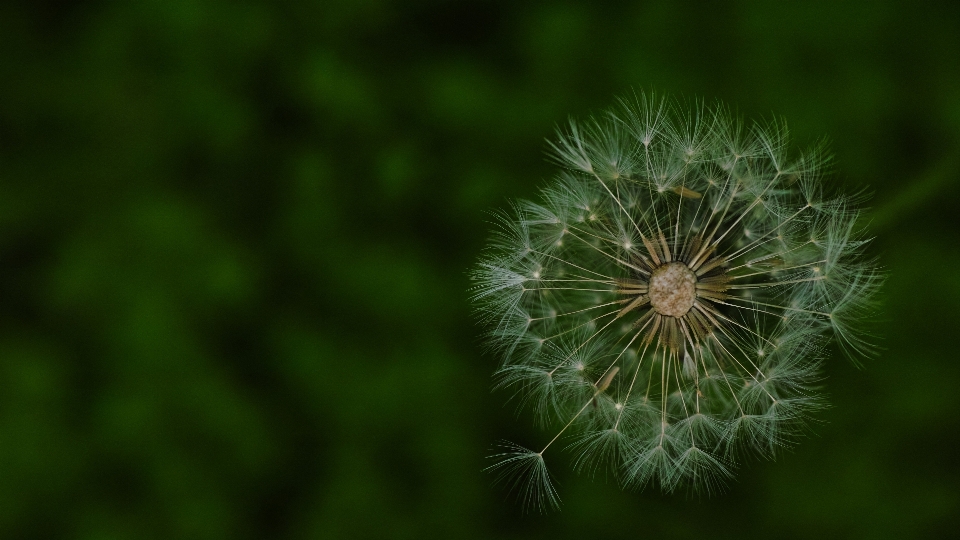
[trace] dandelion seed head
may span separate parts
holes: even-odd
[[[593,472],[602,467],[616,473],[625,487],[673,490],[683,487],[714,494],[733,476],[734,465],[750,454],[769,457],[793,441],[822,402],[816,387],[830,337],[853,359],[871,354],[876,348],[860,322],[872,313],[872,298],[883,281],[858,225],[860,195],[835,194],[823,181],[824,149],[794,152],[782,121],[748,125],[721,106],[709,107],[696,101],[685,111],[668,99],[641,93],[621,100],[618,107],[582,121],[571,120],[550,144],[552,158],[563,170],[543,191],[541,201],[515,203],[511,212],[499,214],[489,247],[472,273],[472,293],[489,347],[502,357],[495,385],[512,393],[518,407],[532,410],[540,424],[553,430],[540,452],[512,445],[491,469],[518,478],[512,485],[527,504],[543,508],[558,503],[544,460],[557,440],[571,437],[576,470]]]

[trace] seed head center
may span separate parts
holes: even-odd
[[[686,314],[692,307],[696,298],[696,276],[684,262],[672,262],[661,266],[652,272],[649,282],[649,294],[651,306],[661,315],[673,317],[680,317]]]

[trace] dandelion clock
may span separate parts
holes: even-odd
[[[712,492],[733,477],[734,468],[748,456],[771,456],[793,441],[823,402],[816,385],[832,339],[853,359],[872,353],[871,342],[860,326],[872,312],[870,301],[881,280],[875,261],[864,255],[866,241],[858,227],[860,197],[836,193],[823,183],[823,146],[801,152],[789,147],[786,127],[780,122],[746,125],[721,106],[682,108],[672,101],[636,94],[600,116],[569,124],[550,145],[551,156],[562,168],[537,201],[519,201],[497,216],[492,239],[473,272],[473,300],[486,331],[484,341],[501,359],[494,386],[507,391],[521,408],[529,409],[548,434],[538,447],[505,443],[490,468],[514,487],[525,505],[545,509],[560,503],[544,461],[553,451],[571,451],[576,469],[590,474],[601,468],[613,471],[623,487]]]

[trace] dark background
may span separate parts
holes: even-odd
[[[0,538],[146,538],[932,538],[953,536],[960,526],[960,354],[960,2],[666,2],[211,1],[57,2],[48,0],[0,3]],[[497,439],[537,445],[547,438],[488,388],[497,359],[483,355],[468,303],[467,276],[490,228],[488,212],[516,197],[532,197],[554,172],[542,153],[556,123],[606,107],[632,88],[724,101],[748,118],[786,117],[798,145],[829,136],[836,159],[832,183],[871,187],[873,250],[889,273],[880,333],[885,351],[860,370],[839,355],[829,361],[824,385],[833,405],[812,436],[774,462],[748,462],[725,495],[697,500],[678,494],[621,492],[614,482],[575,476],[562,453],[549,460],[565,504],[560,514],[525,515],[482,469]]]

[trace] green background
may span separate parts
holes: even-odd
[[[408,0],[55,2],[46,0],[0,3],[0,538],[140,538],[937,538],[957,534],[960,511],[960,354],[960,211],[960,2],[614,2],[418,1]],[[839,355],[829,361],[824,386],[834,407],[822,413],[814,435],[773,462],[747,463],[725,495],[705,498],[620,491],[614,481],[575,476],[562,453],[550,460],[564,503],[561,513],[525,515],[481,468],[499,438],[535,445],[547,438],[489,389],[497,359],[484,355],[468,302],[468,272],[490,228],[490,211],[517,197],[532,197],[554,172],[543,152],[557,122],[604,108],[632,88],[724,101],[748,118],[785,117],[799,145],[827,135],[836,158],[833,183],[872,188],[873,250],[889,273],[879,331],[885,351],[860,371]]]

